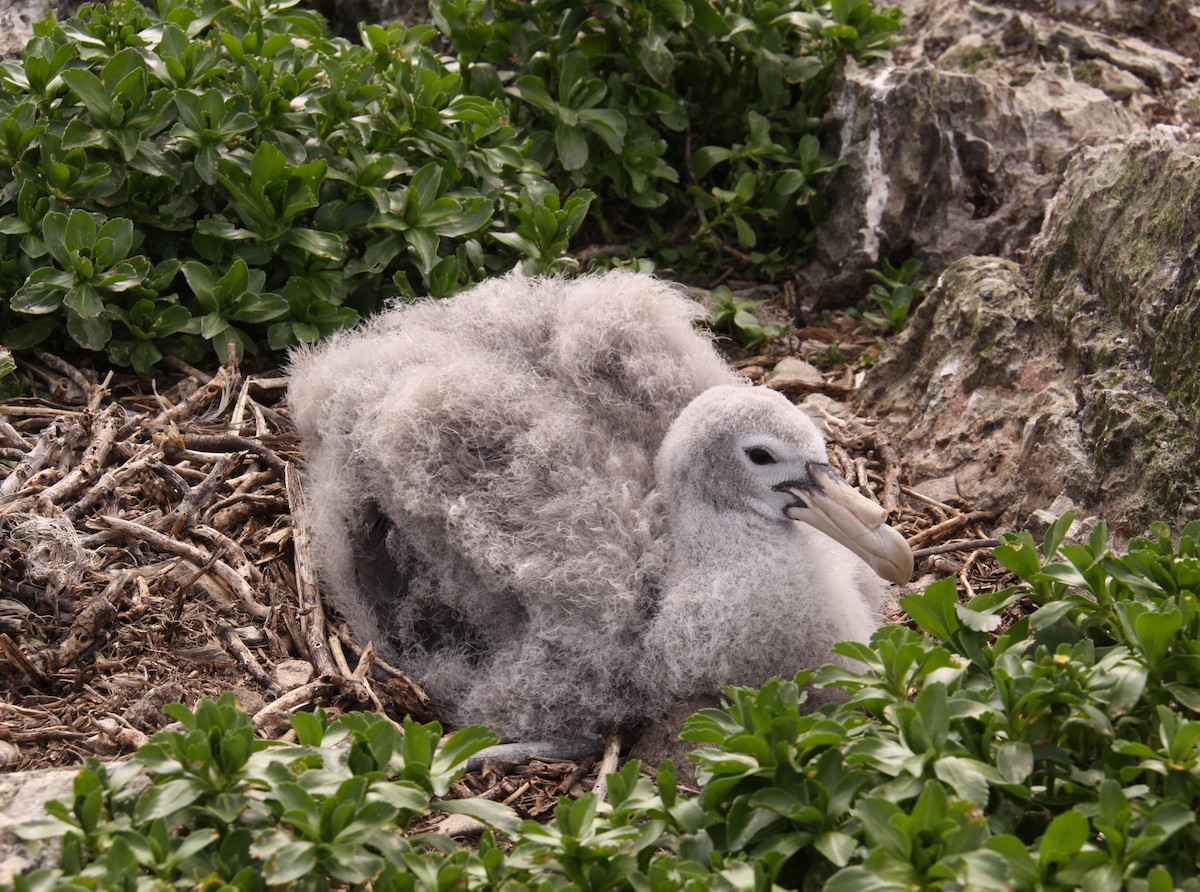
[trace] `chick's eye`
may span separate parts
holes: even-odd
[[[754,465],[768,465],[776,463],[776,460],[772,453],[766,449],[761,447],[750,447],[745,450],[746,455]]]

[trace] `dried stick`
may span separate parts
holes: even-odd
[[[266,445],[257,440],[232,434],[212,434],[188,433],[183,435],[183,444],[190,449],[229,452],[237,451],[254,453],[282,478],[286,474],[287,462]]]
[[[0,497],[14,494],[35,474],[47,464],[54,449],[63,439],[68,420],[65,416],[60,416],[50,423],[43,431],[26,456],[8,475],[0,484]]]
[[[109,452],[116,438],[119,426],[116,415],[119,407],[114,403],[104,410],[97,420],[97,430],[79,465],[59,482],[40,493],[39,499],[54,504],[64,501],[77,495],[89,481],[96,477],[107,460]]]
[[[920,560],[924,558],[947,553],[963,551],[973,551],[997,547],[1002,543],[997,539],[976,539],[972,540],[953,542],[917,549],[913,551],[914,560]]]
[[[58,357],[48,353],[36,347],[33,352],[40,362],[63,375],[67,376],[79,389],[85,397],[90,397],[96,388],[96,384],[88,379],[86,375],[73,365]]]
[[[262,572],[252,563],[240,544],[225,534],[211,527],[201,524],[194,524],[192,528],[193,534],[218,549],[218,555],[223,555],[229,558],[228,562],[243,578],[256,584],[261,584],[263,580]]]
[[[329,653],[323,606],[320,597],[315,564],[312,558],[312,544],[307,522],[306,502],[298,471],[288,462],[285,472],[285,484],[292,515],[296,585],[305,645],[308,651],[310,660],[322,676],[333,676],[338,674]]]
[[[218,637],[232,657],[238,661],[252,678],[265,688],[277,696],[285,692],[271,675],[264,670],[254,655],[240,638],[236,630],[227,624],[221,622],[218,626]]]
[[[15,642],[11,639],[7,633],[0,632],[0,653],[37,687],[43,690],[48,690],[51,685],[49,680],[38,667],[34,665]]]
[[[161,412],[150,421],[150,427],[164,427],[177,420],[195,413],[201,406],[219,394],[224,394],[227,401],[229,388],[236,385],[236,381],[240,376],[236,369],[223,365],[212,378],[175,406]]]
[[[616,771],[619,761],[622,736],[620,728],[614,728],[606,737],[604,752],[597,771],[597,780],[593,790],[599,800],[604,801],[607,797],[607,776]]]
[[[161,551],[183,557],[200,568],[211,562],[212,574],[235,593],[245,609],[253,615],[264,619],[270,617],[272,612],[270,608],[259,603],[247,580],[226,563],[218,559],[205,550],[190,543],[174,539],[141,524],[111,515],[104,515],[98,518],[112,530],[144,541]]]
[[[119,466],[111,468],[102,475],[83,497],[63,511],[72,522],[77,520],[114,492],[118,486],[130,477],[147,468],[154,459],[153,447],[141,446],[132,459]]]
[[[974,511],[966,514],[960,514],[917,533],[907,540],[910,547],[923,545],[927,542],[935,540],[941,536],[954,532],[965,527],[974,522],[993,518],[996,514],[991,511]]]
[[[78,610],[69,632],[60,643],[38,652],[33,660],[44,675],[51,675],[61,668],[74,662],[96,646],[103,630],[115,620],[119,612],[119,604],[124,598],[118,596],[129,583],[131,574],[127,569],[119,572],[100,593],[87,600]]]
[[[235,457],[227,455],[221,457],[213,466],[203,481],[189,492],[176,508],[171,533],[175,536],[179,535],[184,526],[198,518],[207,503],[213,499],[217,490],[224,480]]]
[[[901,465],[897,451],[883,435],[877,432],[872,435],[871,442],[883,466],[883,491],[881,497],[881,504],[889,513],[898,510],[901,491],[900,483]]]
[[[290,691],[268,704],[256,713],[253,718],[256,727],[261,728],[274,717],[288,712],[315,699],[327,696],[337,691],[337,686],[330,682],[323,679],[317,679]]]
[[[30,444],[27,438],[9,423],[0,417],[0,436],[7,442],[19,448],[24,452],[30,450]]]

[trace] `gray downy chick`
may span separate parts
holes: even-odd
[[[875,628],[884,578],[902,582],[912,573],[912,555],[879,506],[856,493],[827,466],[823,437],[809,418],[781,395],[741,383],[692,324],[701,308],[668,284],[644,275],[614,272],[569,281],[505,275],[454,298],[401,307],[294,356],[288,400],[306,449],[310,512],[324,595],[360,638],[420,679],[454,724],[484,723],[515,739],[574,734],[657,716],[682,699],[819,665],[837,640],[865,640]]]

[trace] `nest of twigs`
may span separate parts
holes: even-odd
[[[235,690],[265,736],[287,738],[289,711],[321,706],[328,710],[368,709],[391,717],[437,718],[437,706],[401,668],[387,665],[323,611],[304,516],[301,453],[287,410],[283,376],[244,374],[230,362],[211,375],[176,361],[159,380],[103,377],[40,352],[22,362],[28,393],[0,406],[0,770],[72,765],[89,755],[109,759],[127,755],[168,722],[161,706]],[[980,547],[989,518],[965,504],[944,504],[908,487],[897,451],[858,418],[827,414],[831,460],[849,480],[890,509],[893,523],[918,550],[918,573],[958,574],[965,589],[992,589],[1004,582],[1002,571]],[[525,766],[491,764],[460,783],[456,793],[499,799],[534,817],[549,811],[556,796],[590,788],[596,769],[590,759],[575,763],[544,761]],[[757,355],[736,363],[757,378],[780,357]],[[829,372],[827,392],[844,393],[844,371]]]

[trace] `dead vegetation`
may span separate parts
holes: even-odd
[[[401,668],[388,666],[323,613],[304,517],[300,448],[289,420],[283,376],[243,374],[232,361],[211,375],[177,362],[157,381],[96,374],[40,352],[21,361],[27,392],[0,405],[0,771],[76,764],[86,755],[110,759],[127,755],[167,722],[161,706],[235,690],[265,736],[287,738],[287,714],[296,709],[373,710],[391,717],[437,718],[437,706]],[[862,420],[827,412],[830,459],[851,482],[886,506],[918,554],[918,576],[957,574],[964,591],[992,590],[1007,581],[985,550],[988,517],[967,505],[938,502],[909,487],[896,451]],[[557,796],[592,788],[596,769],[592,758],[576,762],[536,761],[527,766],[491,762],[456,785],[456,795],[495,798],[534,818],[549,811]],[[736,361],[749,377],[760,379],[782,356],[773,354]],[[838,397],[855,383],[844,367],[826,372],[824,391]],[[780,345],[787,353],[802,353],[795,338]]]

